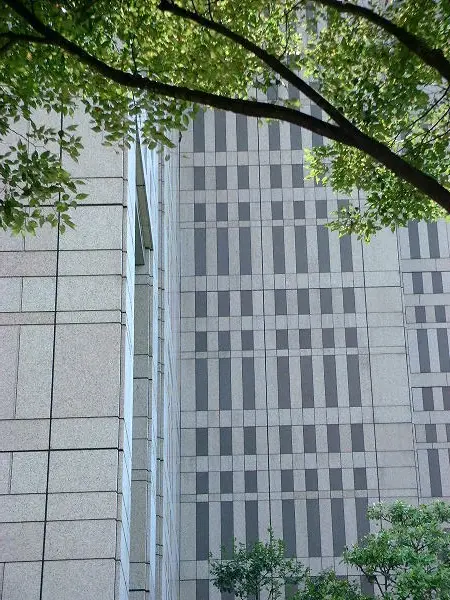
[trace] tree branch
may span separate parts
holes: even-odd
[[[186,87],[167,84],[144,77],[140,75],[122,71],[105,63],[45,24],[18,0],[2,0],[20,16],[38,33],[47,39],[49,44],[60,48],[102,76],[118,84],[131,89],[141,89],[153,94],[207,106],[249,116],[273,119],[289,122],[340,143],[360,150],[371,157],[399,177],[433,200],[450,214],[450,192],[434,178],[409,163],[393,152],[385,145],[367,135],[351,124],[351,134],[345,129],[287,107],[266,103],[232,98]],[[283,66],[293,76],[293,72]],[[271,57],[278,63],[277,58]],[[304,83],[300,78],[302,87]]]
[[[187,20],[190,20],[207,29],[220,34],[234,42],[258,58],[265,64],[286,81],[290,83],[324,111],[339,125],[345,130],[351,132],[355,129],[352,123],[338,110],[310,85],[301,78],[276,57],[243,36],[231,30],[226,26],[202,15],[196,12],[190,11],[178,5],[174,2],[170,0],[161,0],[159,7],[163,12],[167,12]]]
[[[90,54],[80,46],[69,40],[55,30],[46,25],[17,0],[3,0],[9,6],[40,34],[45,38],[47,44],[59,47],[104,77],[126,87],[145,90],[156,95],[177,99],[249,116],[287,121],[301,127],[333,140],[350,146],[354,146],[352,139],[337,126],[301,112],[287,107],[266,103],[232,98],[186,87],[167,84],[133,73],[126,72],[111,66]]]
[[[21,42],[47,44],[49,44],[48,40],[44,37],[42,37],[26,34],[17,33],[10,31],[6,32],[0,32],[0,39],[7,39],[10,43]]]
[[[419,189],[434,200],[450,213],[450,191],[439,184],[437,180],[416,168],[391,151],[387,146],[366,134],[351,123],[348,119],[313,88],[275,57],[254,43],[220,23],[208,19],[200,14],[189,11],[175,4],[174,0],[161,0],[158,8],[162,10],[192,21],[208,29],[216,32],[233,41],[257,57],[285,80],[290,83],[326,112],[353,141],[353,145],[360,149],[393,172]]]
[[[431,67],[437,70],[441,76],[450,82],[450,60],[448,60],[440,49],[437,50],[433,48],[422,38],[409,32],[404,28],[397,25],[388,19],[374,12],[372,9],[343,0],[310,0],[313,2],[333,9],[340,13],[345,13],[360,17],[370,22],[393,36],[414,54]]]

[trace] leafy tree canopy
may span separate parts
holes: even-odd
[[[450,505],[440,501],[415,507],[399,501],[392,504],[376,504],[368,510],[368,518],[374,522],[375,532],[368,535],[360,542],[344,552],[343,560],[353,571],[364,575],[376,588],[377,596],[385,600],[450,600],[450,534],[447,528],[450,521]],[[369,600],[355,584],[336,576],[333,570],[314,575],[294,558],[286,558],[283,542],[274,538],[273,533],[269,529],[269,541],[258,542],[251,548],[235,544],[230,555],[218,560],[212,560],[210,566],[211,580],[220,591],[234,593],[237,598],[262,597],[272,600],[284,599],[295,600]]]
[[[171,145],[170,130],[184,130],[200,105],[263,118],[284,120],[324,136],[329,142],[311,152],[311,173],[344,193],[356,187],[366,192],[366,209],[348,208],[333,225],[342,233],[355,232],[365,239],[382,227],[404,225],[410,218],[435,220],[450,210],[449,126],[450,122],[450,6],[447,0],[403,0],[396,2],[373,0],[366,9],[362,1],[316,0],[126,0],[0,0],[0,188],[0,225],[16,232],[33,231],[44,222],[72,224],[67,212],[72,203],[85,197],[64,167],[66,157],[77,159],[83,142],[72,118],[80,104],[88,115],[93,130],[103,132],[105,144],[131,144],[139,127],[148,146]],[[39,111],[60,114],[61,122],[54,127],[40,125]],[[322,118],[310,115],[309,104],[322,109]],[[270,87],[278,89],[278,94],[263,95]],[[48,213],[41,209],[47,204],[54,206]]]
[[[450,600],[450,534],[447,528],[450,522],[450,505],[442,502],[414,507],[401,502],[397,502],[391,505],[378,504],[368,510],[368,517],[379,524],[380,530],[366,537],[363,543],[345,551],[344,562],[358,568],[369,580],[373,581],[381,597],[386,600]]]

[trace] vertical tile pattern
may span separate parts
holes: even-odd
[[[439,375],[439,391],[430,379],[426,386],[433,388],[433,408],[450,410],[449,385],[446,360],[445,309],[450,283],[444,262],[449,244],[441,224],[429,227],[414,223],[397,235],[381,231],[370,245],[339,236],[325,227],[330,214],[348,201],[305,178],[302,148],[322,145],[325,140],[281,123],[258,126],[253,119],[205,113],[206,152],[197,154],[187,136],[184,147],[186,170],[205,166],[205,191],[198,175],[199,189],[181,194],[186,260],[182,275],[182,351],[184,399],[182,409],[183,428],[209,427],[209,456],[195,456],[194,439],[187,438],[182,460],[182,476],[187,479],[181,505],[195,509],[195,503],[209,501],[211,552],[220,555],[222,503],[232,502],[235,535],[246,544],[265,536],[270,519],[277,537],[283,537],[289,551],[317,569],[334,565],[338,573],[346,575],[339,558],[344,548],[369,532],[366,509],[373,501],[403,497],[414,501],[419,496],[439,493],[438,474],[449,468],[445,428],[413,430],[414,417],[418,415],[415,388],[426,377]],[[187,542],[181,557],[186,581],[207,577],[207,563],[197,560]],[[425,306],[424,293],[434,297],[433,309],[419,310],[425,321],[408,325],[409,306]],[[193,472],[210,472],[209,492],[196,493],[190,483]],[[205,222],[192,220],[192,204],[206,204]],[[195,332],[207,332],[206,350],[195,352]],[[200,230],[205,230],[205,242],[193,243]],[[448,493],[444,476],[440,475],[443,495]],[[416,463],[423,472],[419,491]],[[320,111],[311,106],[311,115],[321,117]],[[427,417],[433,413],[428,394]],[[213,600],[221,596],[212,590],[208,592]],[[207,404],[201,391],[207,385]],[[206,361],[193,370],[194,361]],[[227,479],[232,472],[233,486]]]

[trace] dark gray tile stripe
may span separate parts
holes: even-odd
[[[195,294],[195,317],[207,317],[207,291],[196,291]]]
[[[306,226],[295,226],[295,241],[296,263],[296,273],[308,273],[308,253],[307,249]]]
[[[256,426],[245,426],[244,429],[244,455],[256,455]]]
[[[196,505],[196,560],[208,560],[209,556],[209,506],[207,502],[198,502]]]
[[[208,428],[196,428],[196,456],[208,456]]]
[[[314,408],[314,396],[313,375],[312,356],[300,356],[300,363],[302,407],[305,408]]]
[[[429,470],[431,495],[433,497],[442,497],[442,486],[440,465],[439,454],[437,449],[428,449],[427,454]]]
[[[206,229],[195,229],[194,234],[194,253],[195,271],[195,275],[206,275]]]
[[[216,166],[215,168],[216,180],[216,189],[219,190],[226,190],[228,186],[227,170],[227,166]]]
[[[227,148],[226,141],[226,113],[223,111],[215,111],[214,115],[215,127],[215,152],[226,152]]]
[[[222,554],[223,558],[230,558],[233,550],[234,534],[234,526],[233,503],[232,501],[221,501],[221,538]]]
[[[413,294],[421,294],[424,292],[423,279],[423,274],[420,272],[414,272],[413,271],[412,276]]]
[[[273,226],[272,229],[273,253],[273,258],[274,274],[280,274],[285,273],[285,258],[284,235],[284,227],[280,226]]]
[[[415,259],[421,258],[419,236],[418,227],[418,223],[414,221],[408,223],[408,232],[410,252],[410,258]]]
[[[228,228],[217,228],[217,275],[229,275],[229,251]]]
[[[275,311],[275,315],[283,315],[287,314],[287,303],[286,290],[282,289],[276,289],[274,291]]]
[[[220,427],[219,432],[220,454],[222,456],[227,456],[232,455],[232,427]]]
[[[369,525],[369,521],[367,517],[368,502],[368,498],[355,498],[356,517],[357,535],[358,541],[360,541],[367,535],[368,535],[370,530]]]
[[[321,534],[320,523],[319,500],[307,499],[306,502],[307,524],[308,546],[308,557],[320,557],[322,553],[321,550]]]
[[[292,454],[292,426],[288,425],[279,425],[279,430],[280,454]]]
[[[303,165],[301,164],[293,164],[291,168],[292,178],[292,186],[294,189],[303,188],[304,186],[304,176]]]
[[[275,122],[270,122],[268,125],[269,151],[273,151],[280,150],[280,127],[279,123]]]
[[[246,542],[248,547],[252,546],[259,539],[258,522],[258,502],[251,500],[245,502],[245,522]]]
[[[194,167],[194,190],[205,190],[205,168],[200,166],[196,166],[198,167]]]
[[[251,248],[251,227],[239,227],[239,247],[240,269],[240,275],[252,275]]]
[[[438,294],[443,293],[443,286],[442,273],[440,272],[433,272],[431,273],[432,281],[432,289],[434,294]]]
[[[238,189],[249,189],[249,167],[246,165],[240,165],[237,167],[238,185]]]
[[[342,498],[331,498],[331,505],[332,528],[333,548],[333,556],[341,556],[345,549],[346,541],[344,507],[344,502]]]
[[[300,128],[293,124],[290,124],[290,142],[291,150],[298,150],[302,149],[302,139],[301,128]]]
[[[197,579],[196,582],[196,600],[209,600],[209,580],[207,579]]]
[[[353,272],[353,265],[352,244],[352,240],[351,236],[344,236],[339,239],[340,248],[341,270],[343,272]]]
[[[195,380],[196,402],[196,410],[208,410],[208,372],[207,359],[195,359]]]
[[[231,358],[219,358],[219,408],[222,410],[229,410],[232,408],[231,391]]]
[[[343,303],[344,313],[355,313],[355,296],[354,289],[352,288],[343,288]]]
[[[436,330],[438,347],[440,370],[442,372],[450,372],[450,356],[449,349],[448,332],[447,328],[439,328]]]
[[[277,371],[278,393],[278,408],[290,408],[291,404],[290,391],[290,382],[289,357],[277,357]]]
[[[327,227],[321,225],[317,227],[318,258],[319,266],[319,272],[324,273],[330,272],[330,260],[329,237],[329,231]]]
[[[440,256],[439,241],[437,223],[427,223],[427,227],[428,239],[430,258],[439,258]]]
[[[196,493],[199,494],[207,494],[209,490],[209,473],[207,472],[197,472],[196,475]]]
[[[336,365],[335,360],[335,356],[331,355],[324,355],[323,358],[324,378],[325,392],[325,402],[327,407],[338,407],[337,386]]]
[[[194,120],[193,125],[193,148],[194,152],[205,152],[205,134],[204,117],[204,113],[201,109],[197,114]]]
[[[428,331],[425,329],[418,329],[416,333],[417,337],[417,342],[419,358],[419,368],[421,373],[431,371],[430,362],[429,348],[428,339]]]
[[[281,189],[282,187],[282,178],[281,165],[270,165],[269,167],[270,179],[270,187],[273,189]]]
[[[248,410],[255,409],[255,376],[254,359],[251,357],[242,357],[242,372],[243,394],[243,408]]]
[[[357,423],[355,424],[351,424],[351,432],[352,452],[365,452],[364,432],[364,428],[362,423]]]
[[[323,137],[313,132],[312,135],[312,147],[322,146],[323,144]],[[311,108],[311,115],[319,119],[322,119],[322,111],[319,107],[313,106]]]
[[[304,453],[317,453],[316,440],[316,433],[314,425],[303,425],[303,433]]]
[[[328,452],[332,453],[341,452],[339,424],[327,424],[327,434]]]
[[[236,115],[236,127],[237,149],[239,151],[248,151],[248,126],[247,117],[242,115]]]
[[[347,355],[346,359],[347,363],[347,375],[348,381],[349,401],[349,405],[352,407],[361,406],[361,385],[360,380],[359,359],[358,355]]]
[[[226,317],[230,316],[230,291],[218,291],[218,317]]]
[[[294,500],[290,499],[282,500],[282,515],[283,537],[285,548],[285,557],[295,557],[297,552],[296,547],[296,534],[295,509]]]

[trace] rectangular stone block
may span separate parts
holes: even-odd
[[[40,452],[15,452],[13,455],[11,481],[11,493],[15,494],[24,493],[44,493],[46,489],[47,465],[47,452],[42,451]]]
[[[378,287],[376,288],[366,288],[366,299],[368,312],[382,313],[385,312],[402,312],[401,290],[400,287]]]
[[[391,490],[412,489],[417,487],[416,471],[414,467],[390,467],[388,468],[379,468],[378,472],[379,478],[380,489],[387,490]]]
[[[50,408],[52,373],[53,343],[53,333],[54,329],[52,325],[27,325],[20,328],[20,344],[17,389],[16,412],[16,418],[31,419],[46,418],[50,417]]]
[[[107,560],[61,560],[50,561],[45,564],[43,583],[43,593],[42,600],[111,600],[115,597],[114,593],[115,575],[115,560],[111,559]]]
[[[60,251],[59,273],[63,276],[88,275],[99,275],[122,274],[122,252],[119,248],[115,250],[96,250],[95,252],[82,250]]]
[[[122,275],[97,275],[95,276],[67,276],[59,278],[58,289],[58,310],[63,311],[104,310],[121,310]]]
[[[52,451],[50,457],[49,490],[51,492],[117,491],[118,450],[67,450],[65,451]]]
[[[73,220],[76,226],[75,229],[67,230],[61,238],[60,245],[61,250],[110,250],[122,248],[122,230],[123,210],[123,206],[83,206],[81,204],[73,215]]]
[[[48,519],[52,521],[64,520],[111,519],[118,518],[118,497],[116,492],[97,492],[71,493],[65,493],[49,494],[48,503]]]
[[[387,423],[385,424],[375,424],[375,430],[376,442],[378,451],[413,450],[413,440],[412,425],[409,423]]]
[[[120,384],[121,328],[119,324],[106,324],[96,324],[58,325],[56,333],[56,348],[53,415],[59,417],[119,416]]]
[[[2,497],[0,505],[0,522],[6,523],[11,522],[44,521],[45,502],[45,498],[44,494],[9,494]]]
[[[19,342],[19,327],[15,326],[2,326],[0,329],[0,352],[1,356],[0,365],[0,418],[8,419],[13,417],[16,393],[17,373],[18,352]]]
[[[55,304],[55,295],[56,277],[24,277],[23,280],[22,303],[22,311],[53,311]]]
[[[0,421],[0,451],[21,451],[42,450],[48,448],[48,439],[49,421],[46,419],[23,420],[15,419]]]
[[[37,252],[16,252],[0,253],[0,276],[7,277],[36,276],[54,276],[56,271],[56,252],[48,251]]]
[[[101,558],[114,558],[116,553],[116,520],[101,520],[75,521],[56,521],[47,523],[45,554],[45,560],[78,559]]]
[[[0,523],[0,555],[4,562],[23,561],[36,561],[41,559],[42,551],[42,544],[44,523],[40,522],[23,523]]]
[[[20,277],[0,277],[0,312],[13,312],[20,311],[21,299],[22,281]]]
[[[2,597],[5,600],[36,600],[39,598],[41,574],[41,561],[37,562],[21,562],[7,563],[5,566],[3,582]]]
[[[372,354],[371,359],[371,367],[372,381],[377,383],[373,387],[373,403],[380,406],[403,405],[409,406],[410,402],[409,397],[409,387],[408,382],[406,357],[404,353],[400,354],[385,353],[381,354]]]
[[[113,417],[105,418],[101,417],[85,418],[54,419],[52,426],[52,438],[51,445],[52,449],[98,448],[117,447],[119,442],[119,417]]]

